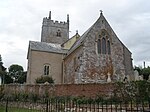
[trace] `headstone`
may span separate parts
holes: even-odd
[[[111,75],[110,73],[107,73],[108,79],[107,77],[107,82],[111,82],[110,74]]]
[[[134,77],[135,81],[138,81],[139,79],[139,74],[137,70],[135,70],[134,73]]]

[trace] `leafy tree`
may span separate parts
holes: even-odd
[[[23,75],[23,71],[24,71],[22,66],[15,64],[11,65],[8,69],[9,71],[9,75],[13,78],[15,82],[18,82],[19,78]]]
[[[2,79],[2,83],[4,84],[8,84],[13,82],[13,79],[8,75],[7,74],[6,69],[3,65],[2,58],[0,54],[0,75]]]
[[[4,65],[3,64],[1,54],[0,57],[0,66]]]
[[[13,83],[13,79],[9,76],[7,72],[5,72],[4,77],[4,84],[8,84]]]
[[[150,67],[146,67],[148,68],[143,68],[142,71],[143,79],[148,80],[150,73]]]
[[[27,71],[26,71],[22,73],[23,74],[18,77],[18,81],[16,82],[23,84],[25,81],[26,83]]]
[[[0,76],[2,80],[2,83],[4,83],[4,80],[6,68],[3,66],[2,58],[0,54]]]

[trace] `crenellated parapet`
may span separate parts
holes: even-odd
[[[68,22],[62,21],[52,20],[47,17],[43,18],[43,25],[46,26],[60,27],[68,28]]]
[[[54,20],[51,19],[51,10],[49,13],[49,17],[47,17],[43,18],[42,29],[41,38],[41,42],[54,43],[61,44],[68,40],[69,38],[69,15],[67,15],[67,21],[65,22]]]

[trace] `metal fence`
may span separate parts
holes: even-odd
[[[95,99],[69,98],[48,98],[50,99],[46,99],[34,101],[14,101],[9,99],[3,100],[1,100],[0,105],[0,112],[150,112],[150,99],[142,101],[132,101],[134,100],[128,101],[117,101],[109,100]]]

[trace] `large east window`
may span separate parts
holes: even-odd
[[[110,55],[111,53],[111,48],[110,37],[106,31],[104,31],[106,30],[102,31],[100,35],[98,36],[97,41],[97,53],[100,54],[106,54]]]

